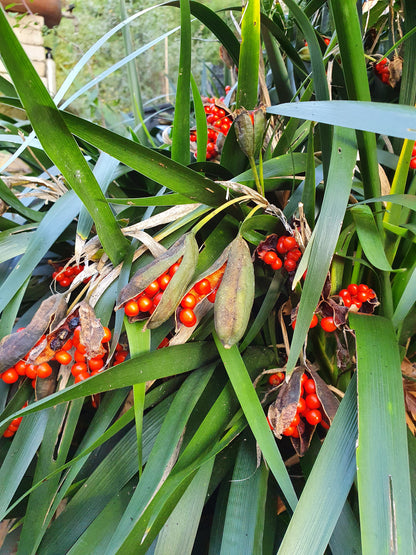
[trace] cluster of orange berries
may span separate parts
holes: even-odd
[[[75,266],[70,266],[65,269],[64,270],[64,266],[59,266],[53,273],[51,277],[59,283],[59,285],[65,288],[69,286],[77,275],[83,271],[84,267],[83,265],[77,265]],[[91,278],[87,278],[87,279],[83,281],[87,281]]]
[[[207,118],[207,122],[210,127],[208,129],[208,138],[206,154],[206,159],[209,160],[217,156],[218,152],[216,144],[219,133],[227,135],[232,124],[232,120],[223,108],[216,106],[217,99],[213,97],[214,98],[207,98],[207,103],[204,108]],[[191,131],[190,136],[190,142],[196,142],[197,138],[197,135],[195,131]],[[224,91],[228,92],[231,89],[227,86]],[[196,150],[194,153],[195,159],[197,156]],[[221,96],[220,101],[225,100]]]
[[[297,242],[293,236],[282,236],[277,240],[276,250],[268,250],[263,253],[259,253],[260,258],[274,270],[278,270],[284,267],[289,273],[297,269],[298,262],[302,255]],[[283,255],[283,260],[279,255]]]
[[[206,277],[196,283],[190,292],[185,295],[182,300],[180,305],[181,309],[179,313],[179,319],[181,323],[188,327],[193,327],[197,322],[196,316],[193,310],[198,303],[202,298],[207,297],[210,302],[214,304],[218,285],[214,290],[212,287],[210,282]]]
[[[144,291],[129,301],[125,304],[124,309],[126,316],[130,317],[134,317],[142,313],[143,318],[146,318],[153,313],[170,281],[173,276],[178,269],[182,259],[180,259],[175,263],[169,269],[156,280],[151,283]]]
[[[320,423],[325,429],[329,429],[329,425],[323,420],[321,403],[316,393],[316,388],[315,381],[305,373],[303,373],[301,379],[301,388],[300,397],[298,402],[296,415],[288,427],[283,431],[283,435],[298,438],[299,436],[299,431],[298,427],[302,419],[306,420],[311,426],[315,426]],[[274,386],[278,385],[284,380],[285,376],[284,372],[279,372],[269,377],[269,383]]]
[[[384,58],[374,65],[374,70],[376,74],[384,84],[389,84],[390,75],[390,71],[388,67],[388,59]]]
[[[198,281],[182,299],[179,308],[179,319],[181,323],[187,327],[192,327],[197,323],[197,319],[194,310],[193,310],[199,302],[206,298],[212,303],[215,303],[216,295],[224,273],[226,265],[226,263],[217,270],[208,276]]]
[[[363,303],[376,297],[376,293],[365,284],[360,284],[358,285],[353,283],[349,285],[346,289],[342,289],[338,294],[342,300],[344,305],[349,308],[355,305],[356,309],[360,309]]]
[[[15,433],[16,433],[20,425],[23,418],[22,416],[12,420],[7,428],[3,433],[3,437],[8,438],[9,438],[13,437]],[[27,401],[23,406],[22,408],[24,408],[28,405]]]
[[[416,141],[413,147],[412,153],[412,157],[409,165],[411,169],[416,169]]]

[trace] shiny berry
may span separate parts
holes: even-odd
[[[295,260],[291,259],[286,259],[284,262],[284,266],[287,271],[290,272],[295,270],[297,266],[297,262]]]
[[[66,351],[64,350],[60,350],[55,353],[55,360],[61,364],[65,365],[69,364],[72,360],[72,356]]]
[[[272,251],[268,251],[264,254],[263,259],[263,260],[266,264],[271,265],[278,259],[278,256],[276,252]]]
[[[160,287],[157,281],[153,281],[145,290],[145,294],[149,297],[152,297],[158,293],[160,289]]]
[[[283,264],[281,259],[278,257],[275,262],[271,265],[271,268],[275,271],[276,271],[282,268]]]
[[[298,402],[297,405],[297,411],[300,415],[301,414],[307,410],[306,402],[304,398],[302,397],[300,397]]]
[[[285,374],[282,372],[276,372],[278,373],[271,374],[268,379],[270,385],[274,386],[278,386],[279,385],[283,382],[285,378]]]
[[[46,362],[42,363],[37,366],[37,376],[42,379],[49,377],[52,373],[52,367]]]
[[[193,309],[196,305],[196,300],[195,296],[190,293],[186,295],[183,298],[181,302],[181,306],[184,308]]]
[[[337,327],[334,323],[333,317],[326,317],[321,319],[320,324],[323,330],[327,332],[331,332],[336,331]]]
[[[196,324],[197,320],[197,319],[192,309],[186,308],[181,311],[179,317],[180,322],[186,326],[187,327],[192,327]]]
[[[26,369],[26,375],[29,379],[33,380],[34,379],[37,377],[37,366],[29,363]]]
[[[308,395],[315,393],[316,393],[316,388],[314,380],[312,378],[308,378],[303,385],[305,393]]]
[[[19,375],[15,369],[16,368],[12,367],[8,369],[1,375],[2,379],[5,383],[10,384],[14,383],[19,380]]]
[[[357,294],[358,290],[358,285],[356,284],[351,284],[349,285],[348,285],[347,289],[351,296],[355,296]]]
[[[290,250],[298,247],[298,245],[296,239],[292,236],[287,236],[283,237],[283,243],[286,250],[286,252]]]
[[[125,314],[129,317],[133,317],[137,315],[140,311],[139,307],[137,302],[132,300],[133,301],[128,301],[124,307]]]
[[[159,285],[163,292],[166,289],[171,279],[171,276],[168,274],[164,274],[157,279]]]
[[[304,416],[309,424],[313,426],[317,425],[318,424],[322,421],[322,414],[319,410],[315,409],[314,409],[306,412],[305,412]]]
[[[307,395],[305,399],[306,404],[309,409],[317,409],[321,407],[321,404],[318,397],[317,397],[316,393],[312,393],[312,394]]]
[[[151,299],[147,296],[143,296],[139,298],[137,302],[140,310],[140,312],[147,312],[153,307],[153,303]]]
[[[104,365],[103,359],[99,357],[95,357],[89,360],[88,364],[90,371],[94,372],[98,371],[102,369]]]
[[[203,279],[201,280],[195,284],[194,288],[196,292],[200,295],[206,295],[210,293],[211,291],[211,287],[210,283],[208,279]]]
[[[102,338],[101,343],[106,343],[110,341],[112,336],[112,334],[109,328],[105,326],[103,326],[104,333],[104,337]]]
[[[82,362],[74,364],[71,368],[71,371],[72,375],[76,377],[77,376],[80,374],[84,373],[88,373],[87,367],[86,363]]]

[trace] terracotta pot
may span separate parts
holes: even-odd
[[[24,13],[28,13],[37,14],[44,17],[45,23],[49,28],[59,24],[61,17],[61,0],[16,0],[14,3],[9,0],[0,0],[0,3],[3,7],[10,6],[9,11]]]

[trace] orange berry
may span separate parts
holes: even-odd
[[[196,304],[196,300],[195,296],[190,293],[186,295],[182,298],[181,305],[183,308],[187,308],[191,309],[194,308]]]
[[[204,278],[195,284],[194,288],[196,292],[200,295],[206,295],[210,293],[211,291],[211,286],[209,280]]]
[[[139,314],[140,310],[137,302],[133,301],[128,301],[124,307],[125,314],[129,317],[133,317]]]
[[[72,360],[72,356],[65,350],[60,350],[55,353],[55,360],[56,360],[61,364],[65,365],[69,364]]]
[[[163,292],[166,289],[171,279],[171,276],[168,274],[164,274],[157,279],[159,285]]]
[[[83,372],[78,374],[77,374],[75,378],[74,383],[76,384],[89,378],[90,376],[91,375],[87,372]]]
[[[12,367],[3,372],[3,373],[1,377],[5,383],[10,384],[14,383],[19,380],[19,375],[17,371],[16,371],[14,367]]]
[[[145,290],[145,294],[150,297],[152,297],[158,293],[160,289],[160,287],[157,280],[155,281],[153,281]]]
[[[103,358],[95,357],[91,359],[90,359],[88,363],[88,364],[90,371],[97,371],[103,368],[104,364],[104,363],[102,359]]]
[[[73,346],[73,344],[72,339],[68,339],[65,343],[61,348],[62,350],[67,351],[71,350]]]
[[[37,366],[33,364],[28,364],[26,370],[26,375],[29,379],[34,380],[37,376]]]
[[[78,375],[83,373],[87,373],[87,367],[86,363],[82,362],[78,363],[77,363],[72,366],[71,371],[72,375],[76,377]]]
[[[46,362],[44,362],[37,366],[37,376],[42,379],[49,377],[52,373],[52,367]]]
[[[181,322],[182,323],[186,326],[188,327],[192,327],[196,324],[197,320],[197,319],[192,309],[183,309],[180,313],[179,318]]]
[[[84,353],[81,353],[77,348],[74,353],[74,360],[81,363],[85,362],[85,357]]]
[[[112,334],[109,328],[105,326],[103,326],[104,333],[104,337],[102,338],[101,343],[106,343],[110,341],[112,336]]]
[[[14,367],[17,373],[21,376],[25,376],[26,374],[27,363],[25,361],[21,360],[16,363]]]
[[[151,299],[149,297],[145,296],[141,296],[138,300],[138,305],[141,312],[148,312],[152,307],[153,309],[153,303]]]
[[[264,254],[263,259],[263,260],[266,264],[271,265],[278,259],[278,256],[276,252],[272,251],[268,251]]]

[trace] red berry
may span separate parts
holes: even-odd
[[[275,262],[271,265],[271,268],[275,271],[276,271],[282,268],[283,264],[281,259],[278,257]]]
[[[14,367],[19,376],[25,376],[26,374],[27,363],[26,362],[21,360],[16,363]]]
[[[171,277],[175,274],[178,269],[180,265],[180,262],[176,262],[176,263],[172,265],[169,269],[169,274]]]
[[[42,379],[49,377],[52,373],[52,367],[46,362],[42,363],[37,366],[37,376]]]
[[[87,372],[83,372],[78,374],[77,374],[75,378],[74,383],[76,384],[89,378],[90,376],[91,375]]]
[[[305,399],[306,404],[309,409],[317,409],[321,407],[321,404],[318,397],[317,397],[316,393],[311,393],[313,394],[308,394]]]
[[[348,285],[347,289],[351,296],[355,296],[357,294],[358,290],[358,285],[354,284],[349,284],[351,285]]]
[[[285,245],[284,242],[285,237],[283,236],[278,239],[278,241],[276,247],[277,252],[281,254],[285,254],[287,251],[288,250]]]
[[[59,280],[60,285],[63,287],[68,287],[70,285],[71,281],[69,278],[65,277],[63,279]]]
[[[301,249],[296,248],[289,250],[286,256],[286,259],[292,259],[296,261],[297,261],[301,258],[302,254],[300,250]]]
[[[298,247],[298,245],[296,239],[292,236],[284,236],[283,239],[283,243],[286,249],[286,252],[290,250]]]
[[[167,337],[165,337],[162,341],[157,348],[158,349],[165,348],[163,347],[168,347],[169,345],[169,341]]]
[[[320,324],[323,330],[327,332],[332,332],[336,330],[338,328],[337,327],[334,323],[333,317],[324,317],[326,318],[322,318]]]
[[[308,380],[308,377],[306,373],[303,373],[301,377],[301,384],[303,387],[304,383]]]
[[[196,305],[196,300],[195,296],[190,293],[186,295],[182,298],[181,305],[184,309],[185,308],[193,309]]]
[[[277,386],[284,381],[285,377],[285,374],[282,372],[278,372],[270,375],[268,380],[270,385],[275,386]]]
[[[29,379],[34,380],[37,376],[37,366],[36,366],[32,364],[28,364],[26,370],[26,375]]]
[[[215,303],[216,296],[218,289],[216,289],[210,293],[207,297],[207,298],[211,303]]]
[[[264,254],[263,259],[263,260],[266,264],[271,265],[278,259],[278,256],[276,252],[272,251],[268,251]]]
[[[56,360],[61,364],[65,365],[69,364],[72,360],[72,356],[66,351],[64,350],[60,350],[55,353],[55,360]]]
[[[71,350],[73,346],[73,344],[72,339],[68,339],[65,343],[61,348],[62,350],[67,351]]]
[[[160,287],[157,281],[153,281],[145,290],[145,294],[150,297],[152,297],[159,292],[160,288]]]
[[[305,399],[302,397],[300,397],[298,402],[297,405],[297,412],[300,414],[302,414],[307,408]]]
[[[318,424],[322,421],[322,414],[319,410],[315,409],[308,411],[304,414],[304,416],[310,425],[314,426]]]
[[[13,436],[15,432],[11,431],[13,430],[6,429],[3,434],[3,437],[8,438],[13,437]]]
[[[330,426],[331,425],[327,424],[323,419],[320,423],[323,428],[327,430],[329,430]]]
[[[159,285],[163,292],[166,289],[171,279],[171,276],[168,274],[164,274],[157,279]]]
[[[368,295],[367,291],[358,291],[355,302],[355,305],[357,300],[362,303],[366,302],[368,299]]]
[[[125,306],[124,307],[125,314],[129,317],[133,317],[137,315],[140,311],[139,307],[137,302],[132,300],[132,301],[127,302]]]
[[[103,326],[104,334],[103,339],[102,337],[101,343],[106,343],[110,341],[111,339],[112,334],[109,328],[105,326]]]
[[[81,352],[77,349],[76,349],[74,353],[74,360],[77,362],[81,362],[81,363],[85,362],[85,354]]]
[[[179,318],[182,324],[183,324],[187,327],[192,327],[196,324],[197,320],[197,319],[192,309],[186,308],[187,309],[183,309],[180,313]]]
[[[289,258],[285,260],[284,265],[285,269],[289,272],[293,271],[295,270],[297,266],[297,262],[294,260]]]
[[[80,374],[83,374],[88,373],[86,363],[82,362],[78,363],[77,363],[72,366],[71,371],[72,375],[76,377],[77,376]]]
[[[199,295],[206,295],[210,293],[211,291],[211,287],[210,283],[208,279],[203,279],[201,280],[195,284],[194,288]]]
[[[158,295],[157,293],[153,299],[153,304],[155,308],[160,302],[163,294],[163,293],[164,292],[159,292]]]
[[[315,393],[316,393],[316,388],[314,380],[312,378],[308,378],[303,385],[305,393],[308,395]]]
[[[315,313],[312,318],[311,323],[309,327],[312,328],[314,328],[318,323],[318,318]]]
[[[88,364],[90,371],[95,372],[103,368],[104,364],[103,359],[99,357],[95,357],[91,359],[90,359],[88,363]]]
[[[147,296],[143,296],[138,299],[138,304],[140,312],[147,312],[153,307],[153,303],[151,299]]]
[[[299,425],[300,421],[300,417],[298,413],[296,413],[295,416],[292,421],[290,425],[296,427]]]
[[[10,384],[14,383],[19,380],[19,375],[15,369],[16,368],[12,367],[3,372],[1,376],[3,380],[5,383]]]
[[[296,430],[296,427],[291,425],[290,425],[283,431],[283,435],[288,436],[293,436]]]

